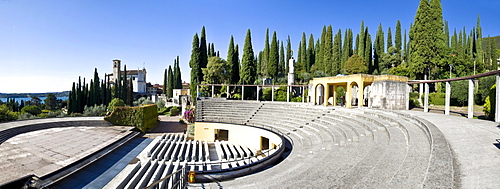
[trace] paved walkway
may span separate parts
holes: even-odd
[[[453,116],[447,116],[442,114],[432,113],[427,113],[419,111],[401,111],[412,115],[425,119],[436,125],[442,132],[450,144],[460,165],[460,171],[458,175],[461,179],[461,188],[500,188],[500,182],[499,178],[500,172],[500,145],[495,141],[500,138],[500,124],[490,121],[474,119],[468,119],[463,117]]]
[[[97,151],[129,134],[131,127],[113,126],[115,127],[69,127],[46,129],[20,134],[9,139],[0,145],[0,184],[8,182],[30,174],[34,174],[39,177],[46,175],[77,161],[84,157]]]

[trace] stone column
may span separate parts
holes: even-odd
[[[198,98],[200,93],[199,92],[199,85],[197,85],[196,88],[197,92],[196,90],[196,97]],[[165,86],[164,85],[164,87],[165,87]]]
[[[259,91],[260,87],[259,86],[255,87],[257,88],[257,101],[259,101],[260,95],[259,96]]]
[[[242,91],[241,100],[245,99],[244,98],[244,86],[242,86]]]
[[[445,95],[446,93],[445,102],[445,115],[449,115],[450,113],[450,107],[451,91],[451,85],[449,80],[447,83],[446,81],[446,90]]]
[[[290,95],[289,97],[290,91],[290,86],[287,86],[287,102],[290,102]]]
[[[468,118],[473,118],[474,99],[474,79],[469,79],[469,85],[468,102]]]
[[[358,98],[358,107],[362,107],[364,104],[364,100],[363,95],[364,97],[364,83],[361,81],[362,82],[358,83],[358,89],[359,87],[357,96]]]
[[[344,98],[345,102],[345,106],[348,108],[352,108],[352,89],[351,82],[348,82],[346,88],[346,94]]]
[[[214,92],[215,90],[214,85],[212,85],[212,99],[214,96]]]
[[[335,85],[333,85],[333,104],[331,105],[336,106],[337,104],[336,100],[338,99],[336,99],[337,95],[336,89],[338,87]]]
[[[500,86],[500,74],[497,74],[496,77],[496,96],[497,96],[495,104],[495,122],[500,122]],[[489,102],[492,103],[494,103],[493,102]]]
[[[425,85],[424,100],[424,112],[428,112],[429,111],[428,108],[428,104],[429,88],[429,84],[427,83],[423,84]]]
[[[274,101],[274,86],[272,86],[272,101]]]
[[[324,87],[324,92],[323,90],[324,94],[324,105],[327,106],[329,105],[328,101],[329,97],[329,85],[327,82]]]
[[[410,106],[409,99],[410,101],[410,94],[409,96],[410,90],[410,86],[408,85],[406,85],[406,90],[405,88],[406,92],[405,90],[407,96],[406,103],[406,110],[409,110]],[[369,98],[368,102],[370,103],[368,105],[371,109],[371,101]]]

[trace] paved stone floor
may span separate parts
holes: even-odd
[[[9,139],[0,145],[0,184],[31,174],[41,177],[70,164],[120,139],[130,132],[131,127],[113,126],[115,127],[70,127],[46,129],[26,133],[18,135]]]
[[[500,124],[492,121],[474,119],[470,119],[463,117],[433,113],[427,113],[420,111],[402,111],[424,119],[431,122],[437,126],[445,136],[451,146],[460,165],[460,171],[457,175],[461,181],[461,188],[500,188],[500,181],[499,177],[500,171],[500,144],[495,140],[500,138]]]

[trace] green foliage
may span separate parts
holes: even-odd
[[[115,125],[133,126],[137,129],[142,132],[148,132],[151,128],[155,127],[158,122],[158,116],[157,107],[154,103],[153,105],[142,106],[138,107],[115,107],[114,111],[110,115],[105,117],[104,119],[109,122]]]
[[[262,91],[261,95],[260,100],[265,101],[270,101],[272,100],[271,96],[272,98],[272,87],[265,87],[267,88],[263,88]]]
[[[242,99],[241,94],[237,93],[238,94],[233,94],[231,97],[231,99],[241,99],[241,97]]]
[[[150,97],[142,97],[140,98],[136,101],[133,102],[133,106],[136,106],[146,104],[155,104],[151,101]],[[164,102],[163,101],[163,106],[164,106]],[[162,101],[164,100],[160,100]]]
[[[496,98],[496,84],[490,88],[489,95],[486,97],[485,102],[483,106],[483,112],[484,112],[486,116],[493,117],[495,114],[496,104],[495,106]]]
[[[202,68],[202,69],[204,76],[204,83],[211,84],[215,84],[226,83],[230,80],[230,76],[231,75],[227,74],[229,70],[229,66],[227,62],[219,57],[213,56],[215,57],[210,57],[207,66],[207,68]]]
[[[18,120],[24,120],[33,119],[40,118],[36,115],[33,115],[29,113],[25,112],[26,113],[20,113],[18,117]]]
[[[496,80],[495,76],[489,76],[485,77],[479,78],[478,92],[475,95],[475,103],[481,105],[485,103],[485,100],[489,95],[490,90],[493,85],[495,85]]]
[[[24,113],[28,113],[35,116],[43,112],[42,111],[38,106],[33,105],[29,105],[27,106],[26,106],[21,109],[21,113],[24,114]]]
[[[179,114],[180,110],[180,108],[176,106],[173,106],[170,110],[170,116],[175,116]]]
[[[18,118],[15,112],[13,112],[8,108],[6,104],[2,104],[1,106],[0,104],[0,122],[14,121],[15,120]]]
[[[271,78],[276,78],[278,77],[278,73],[279,55],[279,50],[277,38],[276,33],[276,31],[274,31],[273,35],[270,49],[269,54],[268,64],[267,66],[268,76]]]
[[[174,78],[173,72],[171,66],[169,66],[167,74],[167,87],[166,85],[167,89],[166,89],[167,94],[167,98],[172,98],[173,96],[173,88],[174,82],[173,78]]]
[[[121,99],[117,98],[115,98],[109,103],[108,107],[109,111],[112,111],[116,108],[114,107],[125,106],[125,102]]]
[[[45,104],[45,108],[49,110],[53,110],[55,109],[57,104],[56,102],[57,98],[56,97],[53,93],[49,93],[44,101]]]
[[[295,98],[291,98],[291,102],[302,102],[302,97],[293,97]]]
[[[244,46],[243,51],[243,56],[241,61],[240,84],[252,84],[255,82],[256,76],[256,63],[254,59],[254,52],[252,46],[250,29],[248,29],[247,32]]]
[[[430,93],[429,96],[429,104],[440,105],[444,105],[445,103],[445,93]]]
[[[276,89],[275,90],[275,94],[274,92],[275,96],[275,101],[287,101],[287,87],[283,86],[281,87],[280,87]],[[291,98],[291,92],[290,94],[290,100]]]
[[[87,106],[84,107],[83,117],[84,116],[104,116],[106,113],[106,106],[102,104],[101,105]]]
[[[459,80],[461,81],[457,81],[451,82],[451,104],[454,105],[463,106],[467,104],[468,100],[468,80]]]
[[[352,74],[363,73],[367,73],[368,71],[368,69],[364,62],[365,62],[361,56],[354,54],[356,55],[351,56],[345,64],[344,66],[344,70],[346,74]]]
[[[158,110],[160,110],[164,108],[165,108],[165,101],[163,99],[159,99],[155,104],[157,105]]]

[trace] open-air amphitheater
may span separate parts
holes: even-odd
[[[153,139],[141,139],[133,150],[121,148],[140,138],[139,133],[131,131],[128,127],[111,126],[98,117],[90,118],[64,118],[10,122],[0,124],[0,188],[20,188],[19,183],[37,188],[238,188],[500,188],[500,144],[496,141],[500,136],[500,125],[495,122],[411,110],[389,110],[365,107],[349,108],[334,106],[315,105],[311,103],[232,100],[221,98],[200,98],[196,106],[196,126],[194,138],[181,133],[169,133],[159,134]],[[89,183],[69,185],[71,179],[76,180],[91,177]],[[87,171],[107,166],[111,168],[98,173]],[[114,158],[121,159],[114,164],[99,161]],[[125,151],[117,156],[115,151]]]

